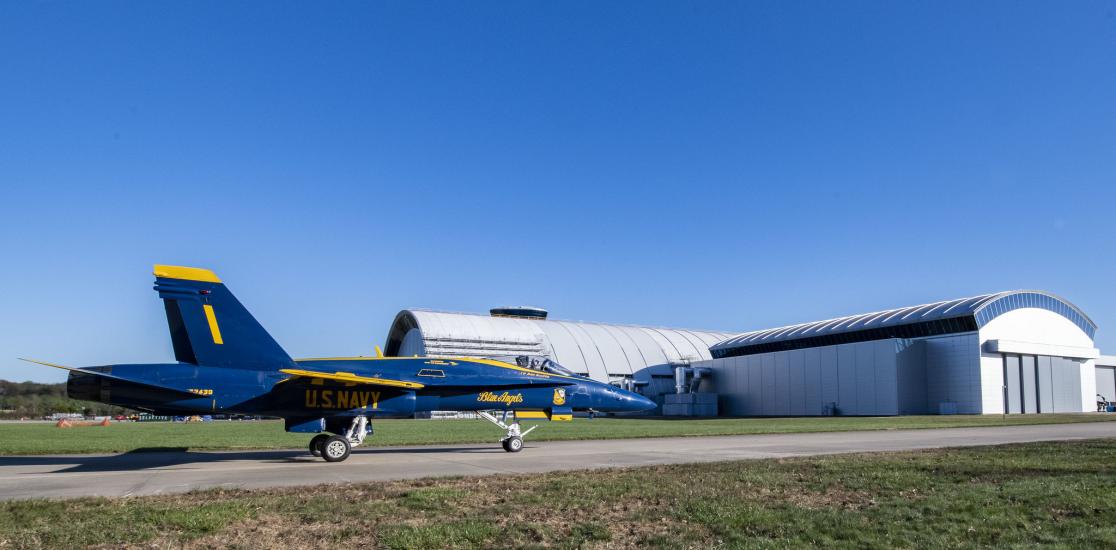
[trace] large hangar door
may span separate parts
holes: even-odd
[[[1015,414],[1022,413],[1021,388],[1020,357],[1016,355],[1005,355],[1004,358],[1005,404],[1007,413]]]
[[[1095,368],[1096,378],[1096,392],[1108,401],[1116,401],[1116,368],[1112,367],[1103,367],[1099,366]]]
[[[1080,362],[1070,359],[1058,357],[1051,357],[1052,367],[1052,382],[1054,394],[1054,412],[1081,412]]]
[[[1023,412],[1027,413],[1032,413],[1043,412],[1038,406],[1036,366],[1036,356],[1024,355],[1022,358],[1021,383]]]
[[[1025,413],[1046,413],[1081,412],[1081,385],[1080,376],[1082,365],[1080,361],[1059,357],[1004,354],[1004,377],[1005,411],[1012,414]]]
[[[1039,405],[1042,412],[1054,412],[1054,393],[1052,383],[1053,378],[1051,357],[1047,356],[1038,356],[1038,371]]]

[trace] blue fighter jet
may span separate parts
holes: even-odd
[[[155,265],[155,288],[164,302],[176,363],[120,364],[75,368],[37,361],[32,362],[68,370],[67,392],[71,398],[101,402],[164,415],[238,414],[282,417],[287,431],[318,434],[309,441],[310,452],[330,462],[342,461],[372,433],[371,418],[409,417],[426,411],[474,411],[506,432],[500,442],[507,452],[521,451],[524,437],[536,427],[521,431],[520,419],[570,421],[575,411],[615,413],[644,411],[656,405],[649,398],[572,373],[548,358],[520,357],[507,360],[480,358],[384,357],[377,347],[376,357],[291,359],[212,271],[199,268]]]

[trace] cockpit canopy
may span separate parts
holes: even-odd
[[[519,355],[521,356],[500,356],[491,358],[526,368],[554,374],[568,376],[583,376],[573,372],[547,357],[541,356]]]

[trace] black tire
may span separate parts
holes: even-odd
[[[332,435],[325,440],[322,445],[322,458],[328,462],[340,462],[346,460],[349,456],[351,452],[351,444],[348,439],[342,436]]]
[[[504,450],[512,453],[519,452],[523,446],[523,442],[521,438],[516,436],[514,436],[504,440],[503,445]]]
[[[322,446],[324,443],[330,436],[329,434],[318,434],[311,439],[309,443],[309,449],[311,454],[316,457],[322,456]]]

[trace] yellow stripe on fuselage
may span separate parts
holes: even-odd
[[[542,377],[557,378],[581,381],[583,377],[574,377],[526,368],[496,360],[464,357],[444,358],[437,358],[428,357],[345,357],[303,358],[295,359],[296,362],[331,361],[367,361],[390,360],[419,360],[426,361],[433,360],[456,361],[487,365],[526,373]]]
[[[410,389],[420,389],[426,386],[420,383],[380,378],[361,376],[345,372],[339,372],[329,373],[297,369],[280,369],[279,372],[299,377],[315,379],[324,379],[345,382],[359,383]]]
[[[223,341],[213,307],[209,304],[203,304],[203,308],[208,322],[214,344],[221,345]]]

